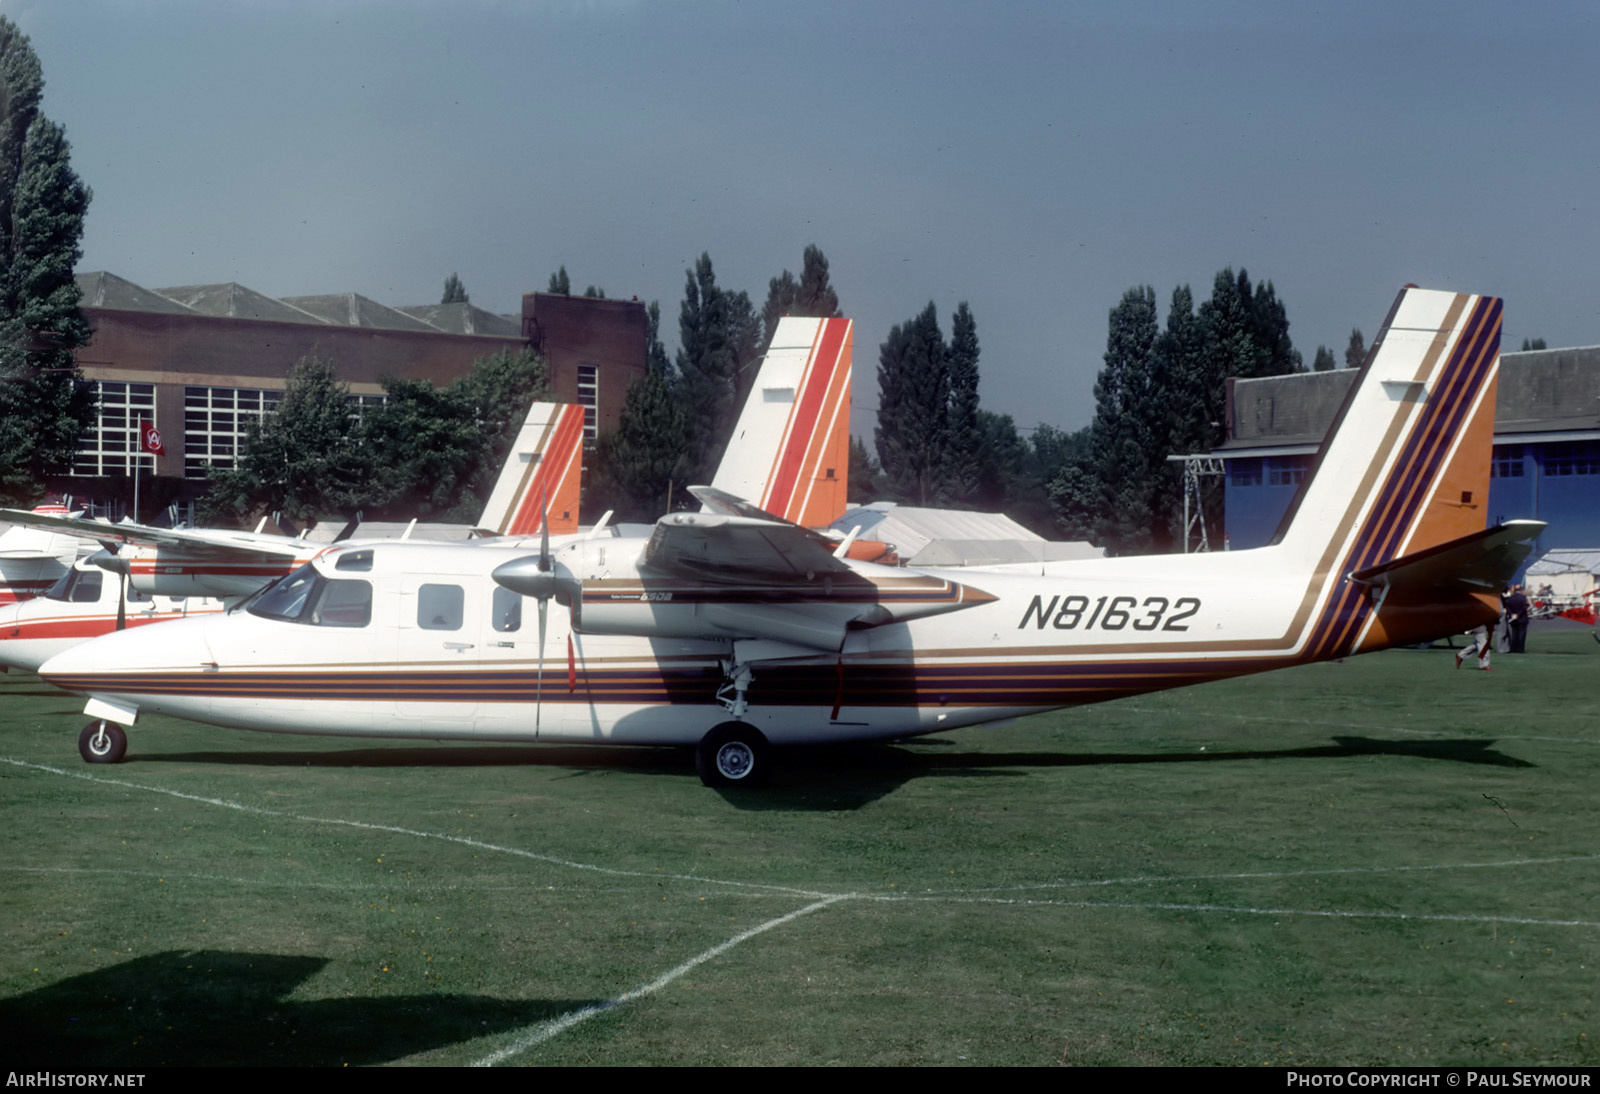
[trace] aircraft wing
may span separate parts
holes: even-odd
[[[0,518],[18,525],[47,530],[101,543],[114,543],[150,548],[181,549],[186,557],[227,559],[295,558],[307,549],[306,542],[275,536],[264,536],[251,533],[188,529],[161,529],[133,523],[116,524],[78,517],[60,516],[0,508]]]
[[[675,513],[659,520],[644,553],[641,567],[687,580],[720,583],[756,581],[781,585],[805,584],[822,575],[856,576],[850,565],[832,555],[836,545],[819,534],[769,516],[736,515],[726,511],[711,513]],[[697,489],[696,493],[710,505],[710,500]]]

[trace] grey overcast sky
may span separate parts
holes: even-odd
[[[1507,349],[1537,335],[1556,345],[1600,344],[1600,6],[1591,3],[1355,2],[948,3],[943,0],[775,3],[722,0],[407,0],[0,0],[0,10],[28,32],[45,68],[45,113],[66,126],[77,170],[94,190],[80,270],[107,270],[148,287],[234,280],[274,296],[354,291],[391,305],[437,302],[445,275],[458,270],[476,305],[510,313],[562,263],[575,284],[661,302],[671,350],[687,265],[709,251],[720,283],[763,301],[768,281],[818,243],[856,333],[855,432],[871,437],[877,349],[890,327],[935,301],[944,325],[957,302],[969,300],[981,335],[982,403],[1029,426],[1087,423],[1110,310],[1129,286],[1152,284],[1163,304],[1182,282],[1201,300],[1226,264],[1275,283],[1307,364],[1320,342],[1341,355],[1353,325],[1371,335],[1402,283],[1504,295]]]

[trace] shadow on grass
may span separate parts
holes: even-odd
[[[1385,755],[1526,769],[1535,765],[1494,749],[1492,740],[1389,741],[1362,737],[1334,737],[1334,744],[1293,749],[1150,753],[969,752],[923,751],[930,745],[953,746],[951,741],[918,740],[915,750],[888,745],[785,750],[780,770],[767,787],[718,791],[735,807],[752,811],[856,809],[891,792],[912,779],[934,777],[1026,777],[1026,769],[1271,760],[1339,759],[1368,755]]]
[[[1385,755],[1515,768],[1535,765],[1494,749],[1492,739],[1393,741],[1342,735],[1326,745],[1275,750],[1098,753],[959,751],[960,742],[933,738],[918,739],[911,748],[890,744],[851,744],[781,749],[771,782],[757,788],[724,788],[717,791],[732,805],[747,810],[848,810],[860,808],[897,790],[909,780],[923,778],[1022,778],[1028,769],[1238,761],[1338,759],[1366,755]],[[140,754],[130,749],[128,763],[193,763],[245,767],[386,768],[519,766],[570,769],[564,777],[581,778],[624,772],[695,777],[691,750],[684,748],[552,745],[532,746],[467,745],[439,747],[391,747],[313,750],[220,751]]]
[[[327,963],[321,958],[211,951],[171,952],[129,961],[104,970],[77,976],[0,1002],[0,1022],[8,1066],[44,1065],[55,1070],[129,1069],[159,1065],[231,1066],[377,1064],[542,1021],[595,1002],[582,1000],[511,1001],[478,996],[431,994],[297,1001],[284,998]]]

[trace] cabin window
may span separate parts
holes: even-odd
[[[504,633],[515,632],[520,629],[522,616],[522,596],[503,587],[497,586],[494,590],[492,606],[493,627],[495,631]]]
[[[431,630],[454,631],[462,628],[464,614],[464,591],[461,586],[452,584],[422,584],[418,592],[417,625],[422,629]]]

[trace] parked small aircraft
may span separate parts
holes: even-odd
[[[29,524],[16,524],[0,535],[0,606],[26,601],[42,594],[61,578],[80,552],[79,540]],[[26,517],[65,517],[69,515],[68,507],[55,503],[46,503],[25,514]],[[0,510],[0,520],[11,519]]]
[[[1375,650],[1469,629],[1498,616],[1498,593],[1543,525],[1521,521],[1484,530],[1502,303],[1494,298],[1407,288],[1400,293],[1274,545],[1250,551],[1052,563],[1043,576],[980,570],[910,571],[849,560],[833,541],[712,490],[696,491],[713,511],[663,516],[647,541],[579,537],[558,549],[481,542],[453,547],[400,543],[333,546],[243,607],[227,614],[168,624],[148,637],[116,633],[73,648],[41,667],[45,680],[90,695],[80,749],[91,763],[120,760],[139,712],[153,709],[206,723],[274,732],[491,740],[693,745],[702,779],[711,784],[751,783],[766,773],[772,745],[903,737]],[[534,626],[523,615],[527,598],[538,611]],[[549,619],[550,599],[567,608]]]
[[[51,657],[86,640],[120,629],[138,627],[222,611],[225,601],[208,597],[176,597],[146,594],[127,586],[126,578],[101,568],[95,555],[78,559],[55,584],[40,597],[0,608],[0,672],[14,667],[35,671]]]

